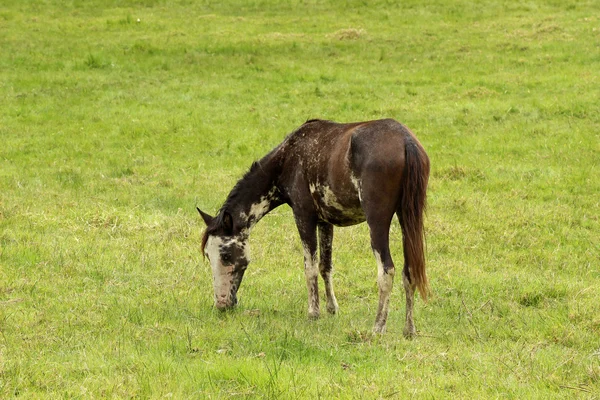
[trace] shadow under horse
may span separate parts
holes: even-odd
[[[406,296],[406,318],[404,333],[405,337],[413,337],[416,333],[413,317],[413,305],[415,288],[425,300],[429,291],[425,265],[423,216],[426,205],[426,192],[430,169],[429,159],[423,147],[408,128],[392,119],[342,124],[323,120],[309,120],[286,137],[284,141],[260,160],[253,163],[249,171],[236,184],[215,217],[198,209],[207,227],[202,239],[202,250],[212,267],[215,305],[219,310],[233,307],[237,302],[237,292],[248,264],[248,237],[253,226],[270,211],[283,204],[288,204],[292,209],[303,247],[305,274],[308,292],[308,314],[310,318],[318,318],[320,313],[318,286],[318,275],[324,280],[327,312],[334,314],[339,312],[332,281],[332,246],[334,226],[348,226],[366,221],[369,227],[372,249],[378,268],[377,280],[379,292],[379,302],[373,331],[379,333],[385,332],[390,296],[396,271],[389,250],[389,228],[395,213],[402,229],[404,262],[402,280]]]

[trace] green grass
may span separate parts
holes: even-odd
[[[165,398],[600,398],[600,47],[600,5],[594,1],[373,1],[199,1],[7,1],[0,8],[0,398]],[[434,295],[429,304],[417,301],[415,319],[420,336],[411,342],[402,337],[404,305],[401,285],[396,285],[386,336],[370,335],[376,307],[376,270],[365,225],[336,230],[334,243],[335,282],[341,315],[308,321],[301,249],[289,207],[277,209],[255,227],[251,240],[253,260],[239,293],[241,304],[235,311],[222,314],[212,308],[211,271],[198,250],[202,225],[194,206],[215,212],[244,170],[308,118],[354,121],[392,116],[411,127],[428,151],[432,164],[427,221],[429,275]],[[400,229],[392,227],[393,254],[401,264]]]

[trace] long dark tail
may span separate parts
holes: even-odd
[[[426,301],[429,293],[429,286],[426,271],[424,242],[425,244],[423,220],[426,207],[426,193],[430,169],[429,159],[424,149],[417,139],[411,134],[407,132],[405,146],[405,169],[403,174],[400,204],[397,214],[399,218],[403,236],[404,258],[404,270],[411,283],[416,286],[422,298]]]

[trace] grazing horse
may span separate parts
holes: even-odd
[[[342,124],[321,120],[309,120],[286,137],[284,141],[260,160],[253,163],[249,171],[238,181],[215,218],[197,208],[207,227],[202,239],[202,250],[212,267],[215,305],[220,310],[232,307],[237,303],[237,292],[248,264],[248,237],[253,226],[270,211],[283,204],[288,204],[292,209],[303,247],[305,276],[308,290],[308,314],[310,318],[318,318],[320,313],[318,286],[318,274],[324,279],[327,311],[332,314],[339,312],[332,282],[332,252],[333,226],[348,226],[366,221],[370,231],[371,245],[378,267],[377,281],[379,292],[379,302],[373,331],[379,333],[385,332],[389,304],[395,273],[389,247],[389,229],[394,213],[398,217],[403,236],[404,264],[402,278],[406,296],[406,319],[404,335],[409,338],[416,334],[413,318],[413,303],[415,287],[425,300],[429,291],[425,268],[423,215],[426,204],[426,191],[430,168],[428,155],[410,129],[391,119]]]

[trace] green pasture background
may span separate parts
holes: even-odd
[[[317,1],[3,0],[0,4],[0,398],[481,398],[600,399],[600,2],[596,1]],[[212,275],[198,248],[203,227],[194,206],[215,213],[235,183],[251,164],[309,118],[356,121],[390,117],[403,122],[415,132],[428,152],[432,165],[426,223],[428,270],[434,297],[427,303],[417,300],[415,318],[419,336],[410,342],[402,337],[404,303],[401,285],[395,287],[386,335],[371,335],[377,302],[376,269],[365,225],[336,230],[334,245],[335,282],[341,315],[308,321],[301,249],[289,207],[278,208],[255,227],[251,238],[252,262],[239,293],[241,304],[224,315],[212,309]],[[394,258],[401,267],[402,253],[399,227],[395,222],[391,232]]]

